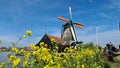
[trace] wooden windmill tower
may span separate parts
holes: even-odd
[[[74,26],[78,28],[83,28],[85,27],[81,24],[75,23],[72,21],[72,16],[71,7],[69,7],[70,19],[71,20],[68,20],[60,16],[59,15],[58,19],[63,21],[66,22],[62,27],[63,28],[62,31],[61,38],[66,41],[71,43],[71,42],[75,41],[73,42],[77,42],[77,37],[75,31]]]

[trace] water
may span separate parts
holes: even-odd
[[[0,63],[4,62],[4,63],[8,65],[5,67],[10,68],[10,65],[8,63],[8,56],[9,52],[0,52]],[[18,68],[22,68],[22,64],[20,63],[18,67]],[[17,56],[17,58],[19,58],[23,59],[23,56]]]
[[[3,63],[7,63],[8,59],[8,52],[0,52],[0,63],[5,62]]]

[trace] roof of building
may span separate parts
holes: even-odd
[[[47,34],[47,35],[50,39],[54,39],[54,41],[63,45],[69,45],[69,43],[58,37],[50,35]]]

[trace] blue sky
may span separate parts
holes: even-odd
[[[118,22],[120,22],[120,0],[0,0],[0,38],[3,42],[1,46],[11,46],[10,42],[15,42],[25,31],[29,29],[32,30],[33,34],[33,36],[22,40],[18,45],[20,47],[29,46],[30,43],[32,43],[36,44],[41,38],[45,33],[45,29],[46,29],[46,33],[52,35],[60,37],[61,33],[61,25],[65,23],[63,22],[58,20],[58,16],[62,16],[68,19],[69,19],[69,15],[68,8],[70,5],[72,9],[73,21],[73,22],[77,22],[82,24],[86,27],[83,29],[81,29],[75,28],[77,34],[78,40],[81,40],[85,42],[83,43],[94,42],[95,45],[96,43],[95,39],[96,35],[95,29],[97,26],[98,30],[98,40],[100,45],[104,47],[107,42],[111,42],[115,45],[119,44],[120,42],[120,31],[118,31]]]

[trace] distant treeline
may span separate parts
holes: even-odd
[[[5,51],[10,51],[12,47],[6,48],[8,47],[0,47],[0,51],[7,52]],[[17,47],[18,51],[19,50],[23,49],[27,51],[31,51],[33,50],[29,47]]]

